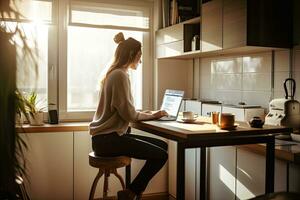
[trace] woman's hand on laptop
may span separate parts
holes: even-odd
[[[156,111],[152,111],[152,116],[153,114],[154,119],[158,119],[165,116],[168,116],[168,113],[164,110],[160,110]]]

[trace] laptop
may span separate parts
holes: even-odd
[[[181,104],[184,95],[184,91],[177,90],[173,90],[167,89],[165,92],[160,110],[164,110],[170,115],[166,116],[163,117],[157,120],[161,121],[175,121],[177,118],[178,114]]]

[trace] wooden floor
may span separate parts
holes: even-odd
[[[147,194],[142,196],[142,200],[176,200],[172,197],[169,197],[169,195],[165,193],[160,193],[158,194]],[[117,197],[109,197],[105,199],[106,200],[117,200]],[[97,200],[104,200],[103,198],[97,198],[99,199],[94,199]]]

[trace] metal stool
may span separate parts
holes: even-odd
[[[110,173],[112,173],[118,178],[121,183],[123,189],[125,189],[125,184],[123,179],[120,174],[117,173],[117,168],[125,167],[126,166],[130,165],[131,161],[130,157],[123,156],[115,157],[100,157],[95,155],[94,152],[90,152],[92,153],[89,153],[89,162],[90,166],[100,169],[94,180],[92,186],[89,197],[89,200],[93,200],[97,184],[102,175],[104,174],[104,180],[103,195],[103,199],[107,199],[108,183],[108,178],[110,175]]]

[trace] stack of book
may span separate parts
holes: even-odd
[[[162,9],[163,27],[165,27],[176,24],[177,23],[185,21],[195,17],[200,16],[200,8],[201,0],[162,0]]]

